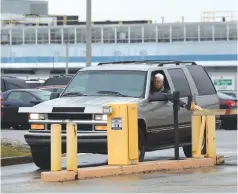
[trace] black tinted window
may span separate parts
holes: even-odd
[[[43,86],[56,85],[67,85],[71,79],[71,77],[56,77],[54,78],[50,78],[45,81],[43,85]]]
[[[15,78],[11,79],[5,79],[6,90],[17,89],[23,89],[27,88],[27,85],[24,80],[18,79],[14,79]]]
[[[4,85],[4,81],[5,80],[1,79],[1,91],[4,92],[6,91],[5,84]]]
[[[168,71],[172,80],[173,84],[175,88],[175,90],[180,92],[180,96],[183,97],[191,95],[191,93],[189,85],[185,75],[182,69],[169,69]]]
[[[212,82],[209,76],[203,68],[204,67],[202,67],[198,65],[194,65],[192,66],[187,66],[187,68],[193,78],[193,79],[198,90],[199,95],[204,95],[215,94],[216,92],[216,91]]]
[[[27,83],[28,87],[29,88],[33,88],[40,87],[42,85],[39,83]]]

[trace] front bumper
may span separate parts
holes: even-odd
[[[46,124],[66,124],[70,122],[77,124],[85,124],[100,125],[106,125],[107,123],[107,121],[99,120],[72,120],[74,121],[70,120],[66,120],[68,119],[62,120],[51,120],[45,119],[47,120],[29,120],[29,123]]]
[[[93,153],[106,154],[107,152],[107,132],[98,132],[92,131],[94,132],[80,132],[77,134],[78,150],[79,153]],[[49,148],[51,144],[51,135],[50,131],[34,132],[29,131],[24,134],[24,137],[29,146],[34,147],[47,147]],[[62,141],[62,152],[65,152],[66,148],[66,133],[62,133],[61,135]]]

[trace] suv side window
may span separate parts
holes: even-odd
[[[205,70],[201,66],[197,65],[193,65],[191,66],[187,66],[187,68],[191,75],[194,81],[198,91],[199,95],[203,95],[216,94],[216,91],[214,86],[209,76]]]
[[[154,76],[158,73],[159,73],[163,75],[164,77],[164,86],[165,88],[170,90],[170,87],[166,76],[164,72],[165,71],[159,70],[155,70],[157,71],[153,71],[151,74],[151,79],[150,88],[150,92],[151,94],[153,90],[154,92],[155,87],[154,89],[154,82],[153,84]]]
[[[186,76],[182,69],[178,69],[177,68],[173,69],[168,69],[168,72],[172,80],[175,90],[180,92],[180,97],[185,97],[191,95],[190,87],[187,80]]]

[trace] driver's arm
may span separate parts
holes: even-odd
[[[166,92],[168,96],[168,100],[172,102],[173,104],[173,95],[171,91],[169,90],[164,91]],[[185,107],[186,103],[180,100],[180,107],[186,108]]]

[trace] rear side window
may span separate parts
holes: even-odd
[[[168,72],[171,78],[176,91],[179,91],[180,93],[180,97],[183,97],[191,95],[191,93],[189,85],[185,75],[182,69],[169,69]]]
[[[202,67],[198,65],[195,65],[191,66],[187,66],[187,68],[193,78],[193,79],[198,90],[199,95],[205,95],[216,94],[216,91],[212,82],[209,76],[203,68],[204,67]]]

